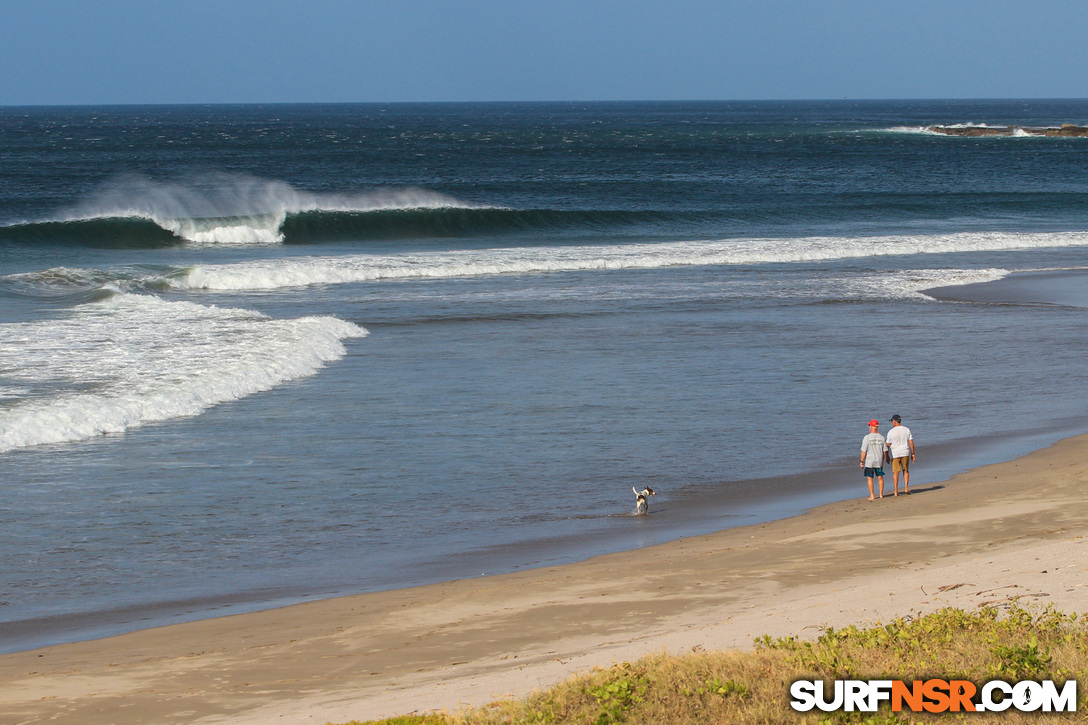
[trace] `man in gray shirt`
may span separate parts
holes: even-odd
[[[883,465],[887,457],[887,451],[885,439],[879,432],[879,422],[873,418],[869,423],[870,433],[863,438],[861,445],[860,465],[863,469],[863,474],[867,480],[870,495],[869,500],[874,500],[874,477],[878,479],[879,485],[879,497],[883,499],[884,475]]]

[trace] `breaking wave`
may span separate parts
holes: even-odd
[[[469,203],[439,192],[411,188],[374,190],[341,194],[300,191],[287,183],[219,173],[173,184],[135,176],[114,180],[78,204],[59,212],[51,218],[0,225],[0,242],[109,248],[154,248],[182,245],[238,246],[472,238],[490,240],[530,235],[541,239],[561,234],[571,240],[582,237],[676,238],[680,235],[789,234],[799,228],[833,230],[848,222],[852,228],[885,229],[888,214],[916,219],[919,224],[937,224],[937,230],[974,218],[980,208],[1004,218],[1037,218],[1050,222],[1085,202],[1085,194],[1071,191],[1035,194],[979,193],[971,189],[945,198],[939,208],[915,194],[863,196],[842,199],[835,214],[823,215],[823,200],[802,196],[784,201],[772,210],[735,199],[715,209],[671,203],[665,208],[612,209],[517,208]]]
[[[297,190],[287,183],[226,174],[213,174],[177,183],[160,182],[143,177],[127,177],[111,181],[81,203],[61,211],[56,218],[15,223],[0,227],[0,240],[61,243],[109,247],[155,247],[181,243],[220,245],[245,245],[311,241],[381,234],[430,234],[489,224],[489,214],[499,214],[501,224],[525,223],[506,211],[467,204],[447,195],[420,189],[383,189],[351,194],[321,194]]]

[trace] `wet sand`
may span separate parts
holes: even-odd
[[[858,498],[817,508],[803,515],[557,567],[336,599],[153,629],[100,640],[0,656],[0,723],[325,723],[458,707],[526,693],[582,671],[660,651],[682,652],[695,648],[749,647],[760,634],[816,635],[824,625],[867,624],[950,605],[972,609],[1018,601],[1088,612],[1088,436],[1079,436],[1010,462],[979,468],[941,483],[923,482],[925,451],[920,448],[912,495],[869,502],[858,478]]]
[[[924,291],[937,300],[991,303],[1036,304],[1048,304],[1078,307],[1088,307],[1088,269],[1065,269],[1014,274],[995,281],[966,285],[936,288]]]

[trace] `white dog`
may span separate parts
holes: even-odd
[[[632,491],[636,494],[636,514],[641,515],[648,513],[648,497],[656,495],[652,488],[646,487],[641,492],[632,487]]]

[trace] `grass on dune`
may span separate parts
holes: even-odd
[[[671,725],[813,723],[866,723],[873,725],[953,721],[966,723],[1087,722],[1088,712],[1088,620],[1049,608],[1034,613],[1015,605],[1003,614],[993,608],[971,613],[951,608],[922,616],[901,618],[885,625],[826,630],[814,641],[763,636],[752,651],[701,651],[680,655],[658,654],[581,674],[523,699],[502,700],[460,712],[409,716],[345,725],[496,725],[500,724]],[[1071,678],[1087,684],[1078,691],[1077,713],[1051,713],[892,713],[885,703],[877,713],[797,713],[790,708],[789,686],[797,679],[886,679],[910,681],[931,678],[969,680],[977,684],[996,679],[1009,682],[1050,679],[1062,683]]]

